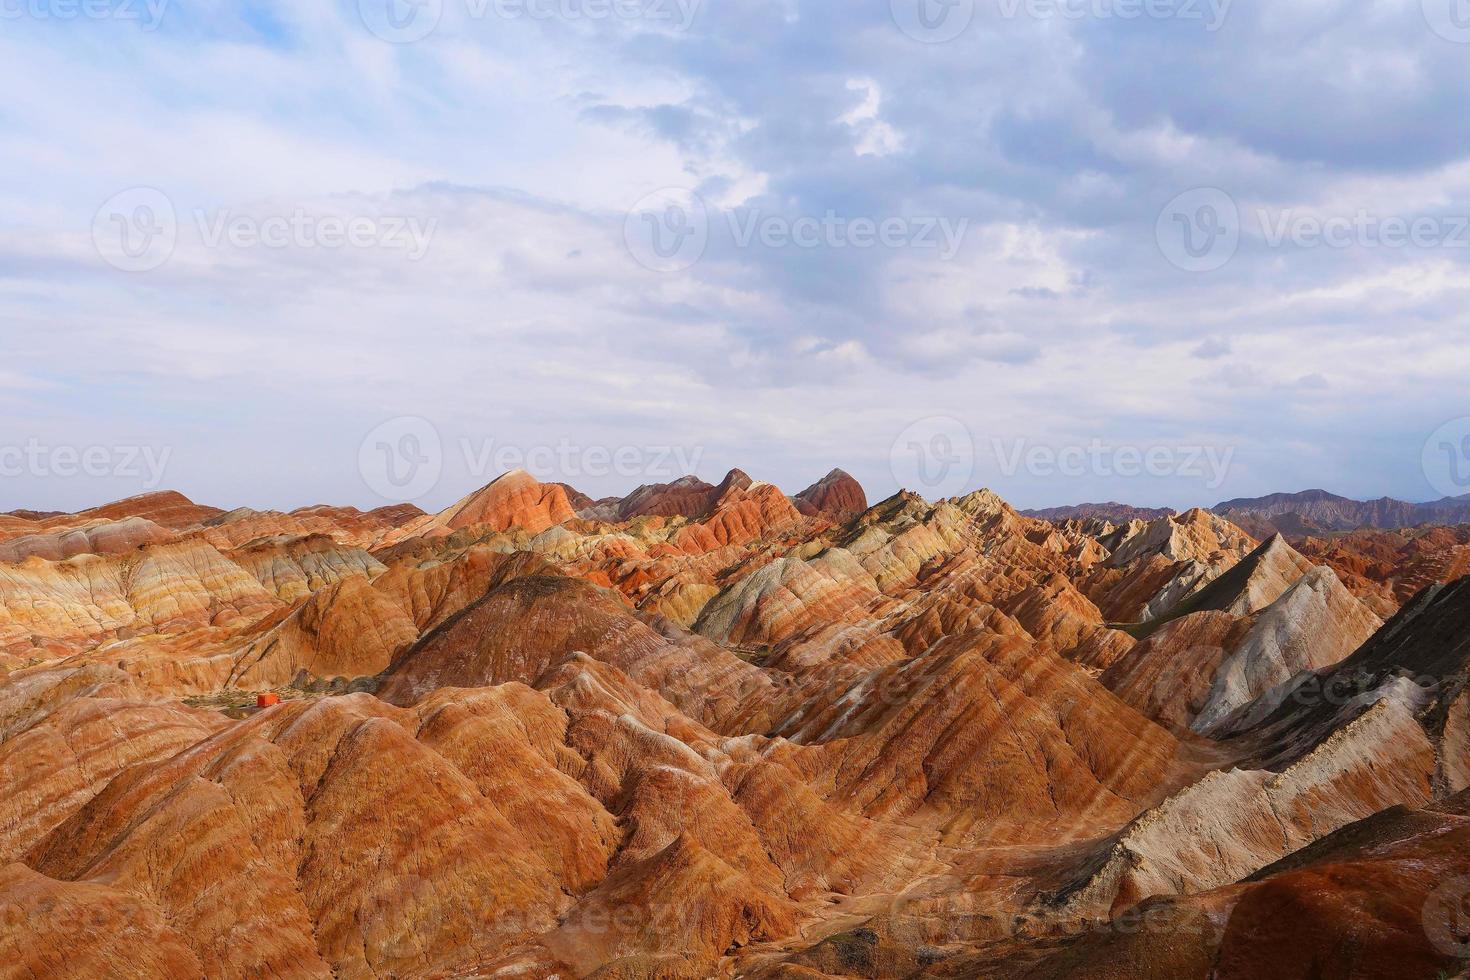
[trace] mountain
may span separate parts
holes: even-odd
[[[1282,533],[1297,534],[1313,531],[1346,531],[1361,528],[1397,529],[1425,524],[1454,524],[1470,522],[1470,496],[1418,504],[1387,498],[1369,501],[1356,501],[1321,490],[1310,490],[1293,494],[1275,494],[1258,498],[1243,498],[1223,502],[1213,508],[1214,512],[1231,519],[1252,519],[1269,523]]]
[[[14,976],[138,976],[754,978],[1428,976],[1464,969],[1455,883],[1470,874],[1466,795],[1470,790],[1470,557],[1465,528],[1424,528],[1257,537],[1218,512],[1028,517],[988,490],[936,502],[905,491],[876,504],[840,469],[794,496],[736,469],[715,485],[690,477],[601,500],[517,470],[431,515],[410,507],[227,511],[164,493],[74,514],[13,513],[0,522],[0,951]]]
[[[1470,494],[1426,503],[1411,503],[1387,497],[1370,501],[1358,501],[1317,489],[1297,493],[1279,493],[1257,498],[1240,498],[1219,503],[1211,511],[1232,521],[1252,536],[1263,539],[1279,533],[1294,539],[1311,535],[1362,529],[1400,529],[1431,525],[1451,525],[1470,523]],[[1023,511],[1026,516],[1059,523],[1074,520],[1104,520],[1122,524],[1137,520],[1152,521],[1175,512],[1165,509],[1141,508],[1114,502]]]
[[[868,509],[868,500],[862,486],[851,476],[841,469],[835,469],[820,481],[795,496],[794,501],[803,514],[811,517],[820,514],[842,521],[856,517]]]
[[[1060,522],[1071,520],[1083,520],[1100,519],[1120,523],[1126,523],[1137,520],[1150,521],[1169,516],[1175,512],[1166,508],[1142,508],[1115,502],[1094,503],[1057,507],[1038,510],[1027,510],[1020,512],[1026,516],[1044,520]]]

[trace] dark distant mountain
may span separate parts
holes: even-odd
[[[1166,508],[1142,508],[1115,502],[1074,505],[1036,510],[1027,510],[1020,512],[1025,516],[1051,521],[1101,519],[1122,523],[1133,520],[1150,521],[1169,516],[1175,512]]]
[[[1224,502],[1214,507],[1214,512],[1244,526],[1249,525],[1258,530],[1268,526],[1287,535],[1295,535],[1317,531],[1346,531],[1364,527],[1394,529],[1429,524],[1456,524],[1470,521],[1470,496],[1417,504],[1386,497],[1369,501],[1358,501],[1321,490],[1311,490],[1293,494],[1275,494],[1258,498],[1243,498]]]

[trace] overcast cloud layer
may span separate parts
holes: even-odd
[[[519,461],[599,497],[692,470],[713,481],[734,465],[795,492],[840,464],[881,498],[904,484],[932,496],[988,485],[1022,507],[1110,499],[1174,507],[1311,487],[1422,500],[1470,491],[1470,124],[1470,4],[1457,0],[608,0],[370,0],[346,3],[84,0],[0,0],[0,419],[0,508],[76,509],[166,484],[217,506],[382,505],[393,454],[431,467],[392,471],[425,508],[439,507]]]

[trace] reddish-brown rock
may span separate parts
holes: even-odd
[[[818,977],[1189,977],[1270,975],[1376,976],[1457,966],[1412,919],[1444,878],[1465,875],[1462,790],[1470,780],[1470,579],[1428,588],[1379,629],[1372,609],[1412,581],[1436,582],[1457,568],[1454,528],[1291,548],[1200,511],[1132,524],[1030,519],[987,490],[934,504],[905,492],[871,507],[839,472],[796,498],[734,470],[718,487],[689,479],[601,502],[512,473],[434,516],[408,508],[217,512],[165,494],[82,515],[18,513],[0,518],[0,534],[39,535],[73,557],[0,564],[0,953],[16,975],[603,978]],[[113,553],[107,530],[147,521],[166,538]]]
[[[824,516],[839,522],[844,522],[858,516],[868,509],[866,493],[858,482],[843,470],[835,469],[820,481],[798,494],[794,498],[798,509],[808,516]]]

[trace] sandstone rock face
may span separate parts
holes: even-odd
[[[616,521],[628,521],[645,516],[681,517],[696,519],[706,516],[718,498],[718,488],[693,476],[686,476],[670,484],[642,486],[620,501],[608,512],[608,519]],[[735,479],[727,478],[727,482],[735,483]]]
[[[72,515],[21,512],[1,517],[0,627],[0,976],[668,978],[755,977],[1195,977],[1431,975],[1464,965],[1444,951],[1435,888],[1469,873],[1464,791],[1470,779],[1470,579],[1440,584],[1457,566],[1455,528],[1261,543],[1208,512],[1037,520],[986,490],[935,503],[905,492],[872,506],[840,470],[795,497],[735,469],[716,486],[690,478],[601,501],[514,472],[432,516],[408,507],[219,511],[164,493]]]
[[[1447,787],[1456,793],[1470,788],[1470,693],[1461,693],[1450,702],[1445,712],[1445,725],[1441,755],[1441,774]]]
[[[1119,977],[1253,980],[1258,977],[1391,978],[1453,976],[1463,974],[1461,911],[1452,904],[1461,895],[1458,884],[1470,869],[1470,824],[1464,796],[1424,809],[1393,808],[1348,826],[1239,883],[1194,896],[1154,899],[1111,919],[1090,923],[1087,928],[1032,936],[1015,934],[977,954],[952,956],[931,968],[929,975],[952,977],[979,976],[1024,980],[1066,976],[1100,980]]]
[[[1102,683],[1129,705],[1176,732],[1191,729],[1210,697],[1216,676],[1249,635],[1252,625],[1251,620],[1214,609],[1183,616],[1161,627],[1108,668],[1101,678]]]
[[[1172,561],[1192,559],[1208,563],[1218,555],[1244,556],[1255,543],[1235,526],[1207,512],[1196,509],[1183,514],[1166,517],[1150,522],[1128,537],[1117,547],[1108,562],[1111,566],[1122,567],[1148,554],[1157,554]]]
[[[361,548],[341,547],[329,536],[317,536],[302,539],[276,538],[265,539],[229,553],[230,559],[248,571],[268,590],[284,601],[293,602],[352,576],[375,578],[387,568]]]
[[[535,532],[572,519],[576,516],[561,486],[540,484],[525,471],[515,471],[498,479],[482,490],[467,497],[437,517],[436,522],[442,527],[453,530],[474,526],[483,526],[493,530],[505,530],[516,527]]]
[[[1470,525],[1387,531],[1362,531],[1325,538],[1308,536],[1297,542],[1298,548],[1313,561],[1332,567],[1347,586],[1381,616],[1388,617],[1425,588],[1435,584],[1446,584],[1470,574]]]
[[[253,576],[202,541],[179,541],[112,557],[84,556],[57,563],[34,558],[17,565],[0,565],[0,647],[14,651],[47,644],[75,644],[119,636],[124,631],[153,631],[176,626],[208,624],[227,619],[243,619],[269,611],[280,603]]]
[[[97,520],[121,521],[133,518],[140,518],[174,531],[179,531],[198,526],[222,513],[221,509],[197,504],[183,495],[172,491],[162,491],[142,495],[113,503],[74,515],[64,515],[42,522],[43,526],[75,526]]]
[[[141,700],[96,696],[76,698],[0,746],[0,862],[19,860],[31,843],[48,833],[101,791],[112,779],[133,765],[162,761],[224,727],[227,721],[219,714]]]
[[[1207,731],[1235,711],[1305,671],[1320,670],[1344,660],[1381,627],[1383,622],[1347,591],[1329,568],[1322,567],[1308,572],[1257,617],[1248,635],[1215,675],[1208,699],[1193,723],[1197,731]]]
[[[410,505],[398,505],[365,512],[350,508],[320,506],[304,508],[287,513],[238,509],[211,519],[200,528],[191,532],[197,534],[222,551],[230,551],[271,539],[286,540],[300,538],[325,537],[345,546],[368,547],[388,532],[425,516],[421,510]]]
[[[860,484],[852,476],[837,468],[817,483],[798,494],[795,499],[798,508],[808,516],[824,515],[836,521],[843,522],[856,517],[868,509],[867,496]]]
[[[1314,567],[1278,536],[1272,538],[1250,553],[1236,565],[1172,610],[1176,614],[1181,611],[1218,610],[1234,615],[1245,616],[1255,614],[1275,602],[1303,576]]]
[[[1239,769],[1214,772],[1139,818],[1113,844],[1105,861],[1067,902],[1082,913],[1116,913],[1151,896],[1191,893],[1227,885],[1348,824],[1395,805],[1422,805],[1431,800],[1435,750],[1404,704],[1390,700],[1377,703],[1311,751],[1281,771]]]
[[[257,638],[235,659],[226,684],[243,690],[281,687],[300,677],[330,680],[372,677],[387,668],[395,656],[418,638],[419,630],[408,612],[361,577],[347,577],[313,594],[283,622]]]
[[[7,928],[0,930],[0,950],[8,975],[87,979],[104,976],[142,976],[175,977],[203,975],[203,964],[159,910],[129,893],[103,885],[61,882],[46,877],[18,862],[0,868],[0,911]]]
[[[150,544],[158,544],[171,540],[174,534],[146,518],[132,517],[117,521],[102,521],[78,527],[13,538],[0,545],[0,563],[20,563],[33,556],[50,561],[60,561],[83,555],[119,555]]]

